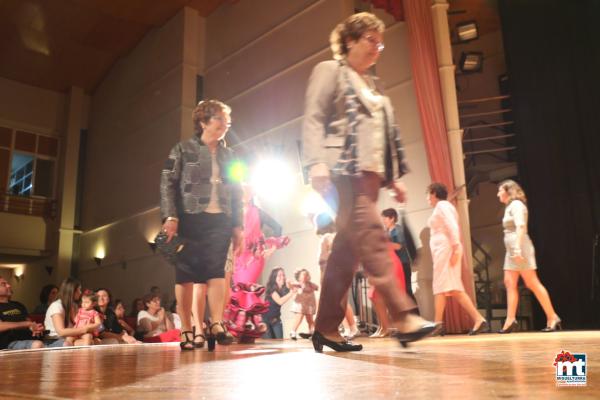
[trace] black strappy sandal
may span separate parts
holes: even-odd
[[[180,335],[186,339],[180,342],[180,347],[182,351],[187,351],[194,350],[195,346],[194,339],[194,332],[192,331],[183,331]],[[192,339],[190,341],[190,334]]]
[[[228,345],[232,344],[234,339],[232,335],[228,331],[223,323],[224,322],[215,322],[210,325],[208,331],[208,336],[207,340],[208,344],[208,351],[214,351],[215,347],[215,342],[221,345]],[[222,330],[213,334],[213,327],[220,326]]]

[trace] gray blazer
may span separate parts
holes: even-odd
[[[369,108],[371,103],[363,97],[358,80],[362,79],[352,68],[335,60],[318,63],[313,70],[309,80],[305,101],[305,111],[303,123],[303,164],[305,168],[309,168],[313,165],[319,163],[326,163],[330,170],[334,167],[341,155],[347,134],[348,121],[346,116],[345,95],[349,83],[354,87],[360,106],[356,119],[358,140],[357,145],[358,158],[364,161],[366,157],[372,157],[373,153],[370,149],[369,140],[373,135],[375,120]],[[395,123],[393,108],[388,97],[383,95],[383,106],[385,111],[388,141],[391,145],[391,162],[386,171],[387,178],[384,183],[399,178],[408,171],[405,161],[398,128]],[[343,68],[347,69],[348,80],[344,79]],[[378,92],[382,92],[378,86]]]

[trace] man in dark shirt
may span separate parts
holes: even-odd
[[[12,290],[11,286],[4,278],[0,277],[0,349],[16,350],[34,348],[44,348],[44,343],[38,339],[43,335],[44,327],[43,325],[29,320],[27,311],[24,305],[18,302],[9,300],[12,295]]]

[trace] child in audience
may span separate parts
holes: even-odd
[[[295,272],[294,276],[297,282],[291,283],[291,288],[297,292],[291,307],[292,312],[297,313],[294,323],[293,328],[290,334],[291,339],[296,340],[298,336],[296,332],[303,318],[305,318],[309,328],[309,334],[300,334],[300,337],[309,338],[314,330],[314,319],[313,317],[316,312],[316,300],[315,291],[318,290],[318,285],[312,282],[309,271],[305,269],[300,269]]]
[[[117,318],[117,320],[119,324],[129,335],[133,336],[135,332],[134,328],[128,324],[125,320],[125,307],[123,301],[119,299],[118,298],[115,302],[115,304],[114,311]]]
[[[101,325],[91,333],[87,333],[79,337],[69,336],[65,339],[66,345],[73,345],[76,339],[84,339],[87,335],[92,336],[94,343],[98,343],[101,341],[97,338],[103,329],[102,322],[102,318],[99,312],[95,309],[97,298],[95,294],[90,291],[86,291],[81,297],[81,305],[76,316],[74,324],[75,328],[84,327],[88,325],[99,324]]]

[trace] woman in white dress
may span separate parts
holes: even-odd
[[[541,331],[550,332],[561,329],[561,320],[554,310],[549,294],[538,278],[536,271],[537,267],[535,257],[535,250],[527,231],[528,211],[526,205],[526,197],[520,185],[511,180],[506,180],[499,185],[497,197],[506,206],[503,219],[504,239],[506,250],[504,265],[504,282],[507,293],[507,317],[500,333],[509,333],[517,329],[516,314],[519,297],[518,288],[519,277],[522,277],[527,288],[532,291],[542,307],[547,317],[547,326]]]
[[[472,319],[474,323],[473,328],[469,331],[469,335],[474,335],[486,329],[488,325],[486,320],[477,310],[470,298],[465,292],[461,276],[462,257],[463,252],[460,235],[457,210],[447,199],[448,192],[446,186],[441,183],[433,183],[427,187],[427,199],[430,205],[434,207],[433,213],[428,220],[428,225],[430,229],[430,246],[433,262],[433,289],[435,305],[435,322],[441,326],[447,297],[454,297]]]

